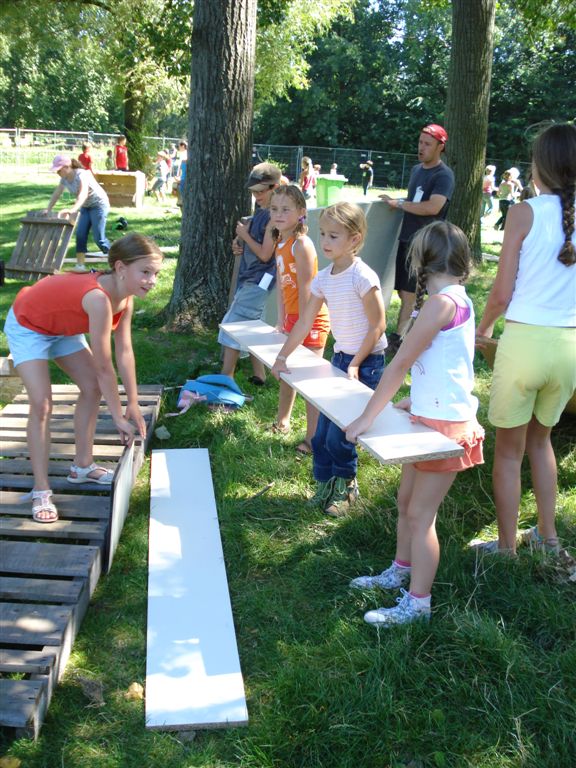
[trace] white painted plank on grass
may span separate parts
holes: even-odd
[[[229,594],[207,449],[174,449],[152,451],[148,600],[147,674],[146,685],[146,727],[169,730],[246,724],[248,717]]]
[[[350,380],[343,372],[331,365],[329,361],[319,357],[305,347],[299,346],[290,356],[288,362],[290,374],[280,374],[284,380],[332,421],[343,428],[361,414],[372,394],[372,390],[357,380]],[[429,428],[412,422],[408,413],[393,407],[391,402],[376,418],[370,430],[359,438],[358,443],[383,464],[405,463],[446,458],[463,454],[463,449],[456,442]],[[222,324],[223,330],[270,368],[287,337],[260,320]]]

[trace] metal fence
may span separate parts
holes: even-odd
[[[311,157],[313,163],[321,166],[321,173],[328,173],[333,164],[337,164],[337,172],[345,176],[351,185],[361,186],[362,170],[360,166],[368,160],[372,161],[374,174],[373,183],[374,187],[406,189],[411,169],[417,161],[417,155],[382,151],[371,149],[351,149],[309,146],[254,144],[252,158],[254,163],[265,161],[276,162],[291,180],[296,181],[299,177],[303,156]],[[79,153],[83,143],[91,143],[95,168],[105,167],[106,151],[114,146],[119,135],[110,133],[58,131],[13,128],[0,130],[0,170],[22,171],[29,170],[43,171],[49,168],[54,154],[60,152]],[[178,144],[180,137],[150,136],[144,138],[148,151],[152,156],[160,149],[166,149],[173,143]],[[497,180],[511,162],[489,159],[498,169]],[[530,169],[529,163],[517,163],[525,179]]]

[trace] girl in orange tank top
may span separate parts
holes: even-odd
[[[48,276],[32,286],[22,289],[8,314],[5,330],[17,370],[27,391],[30,403],[27,430],[27,444],[34,477],[34,486],[31,494],[33,519],[39,523],[53,523],[59,518],[53,501],[49,478],[51,397],[49,363],[51,359],[78,385],[79,393],[74,415],[75,437],[75,457],[67,479],[71,483],[109,485],[113,477],[113,471],[96,465],[93,460],[93,443],[100,401],[104,397],[122,443],[130,446],[136,432],[145,438],[146,426],[139,408],[134,354],[131,341],[131,322],[134,296],[145,297],[154,286],[164,256],[152,239],[133,233],[115,241],[109,252],[110,271],[85,275],[64,275]],[[111,340],[112,333],[118,371],[126,392],[127,408],[123,409],[118,390],[118,377],[112,361]],[[90,332],[90,347],[84,337],[85,332]]]
[[[306,235],[306,201],[300,189],[294,185],[278,187],[273,193],[270,206],[272,234],[275,241],[275,252],[278,286],[278,313],[277,330],[289,334],[310,296],[310,285],[318,270],[317,254],[312,240]],[[330,327],[327,307],[323,306],[317,316],[308,336],[302,344],[322,357]],[[286,434],[290,429],[290,420],[296,393],[287,383],[281,380],[277,421],[273,429]],[[311,453],[311,439],[315,432],[318,416],[318,411],[306,403],[307,426],[305,439],[297,446],[298,453]]]

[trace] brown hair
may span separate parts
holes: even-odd
[[[339,202],[324,209],[319,218],[319,224],[325,218],[329,218],[346,229],[350,236],[360,234],[360,240],[352,255],[356,256],[363,246],[367,231],[367,226],[366,217],[360,206],[347,202]]]
[[[285,196],[293,202],[297,208],[306,210],[306,200],[300,188],[293,184],[278,186],[273,190],[270,203],[276,197]],[[308,229],[305,223],[305,216],[299,220],[292,236],[296,238],[307,233]],[[280,231],[276,228],[272,228],[272,236],[275,243],[279,242],[280,236]]]
[[[108,254],[108,264],[113,272],[115,268],[115,264],[119,261],[126,265],[128,265],[146,257],[153,256],[163,260],[163,253],[153,239],[138,233],[130,233],[115,241],[112,245]]]
[[[550,190],[554,194],[559,196],[562,210],[562,225],[565,239],[557,258],[562,264],[569,266],[576,263],[576,249],[572,240],[575,229],[576,164],[576,126],[568,124],[558,124],[551,126],[542,132],[535,140],[533,147],[533,160],[541,180]]]
[[[71,161],[71,167],[74,169],[80,169],[84,170],[84,166],[76,159],[74,157]]]
[[[412,320],[404,334],[410,329],[416,316],[423,305],[428,277],[435,273],[445,273],[458,278],[460,283],[464,283],[470,274],[472,258],[468,241],[463,231],[452,223],[444,221],[437,221],[429,224],[417,232],[412,241],[409,251],[411,262],[410,270],[417,277],[416,290],[416,297]]]

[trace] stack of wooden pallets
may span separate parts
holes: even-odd
[[[0,725],[16,729],[18,733],[37,737],[55,685],[62,675],[75,638],[100,575],[110,569],[126,515],[133,481],[144,459],[145,444],[136,443],[129,449],[123,448],[104,403],[98,420],[93,458],[101,465],[115,470],[112,487],[87,484],[70,485],[66,479],[74,452],[73,415],[78,392],[77,387],[54,385],[53,389],[52,446],[49,473],[60,517],[56,523],[43,524],[32,521],[29,502],[19,503],[21,495],[32,488],[33,480],[26,439],[27,396],[21,393],[0,415]],[[161,386],[144,386],[139,388],[140,405],[151,435],[159,410]]]

